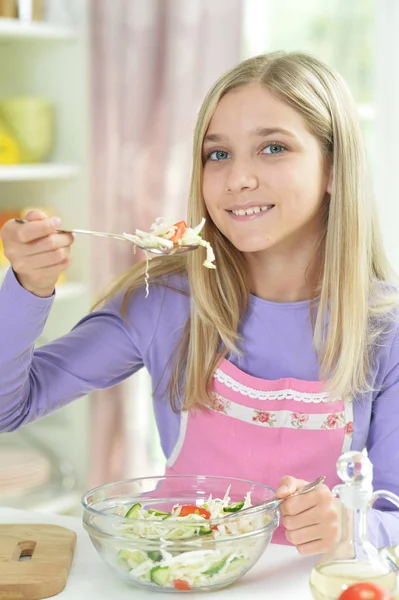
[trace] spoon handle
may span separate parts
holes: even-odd
[[[287,498],[290,497],[303,494],[308,492],[312,490],[316,487],[324,482],[325,478],[325,476],[320,476],[312,482],[306,485],[287,497]]]
[[[95,231],[78,229],[62,229],[64,228],[55,230],[59,233],[67,233],[84,234],[97,236],[102,237],[106,237],[126,240],[126,237],[120,234],[116,234],[112,233]],[[17,218],[14,220],[18,223],[24,224],[28,222],[26,219]]]
[[[133,244],[145,252],[159,256],[160,255],[174,255],[181,254],[198,249],[199,245],[176,245],[164,247],[160,247],[159,245],[151,246],[140,244],[139,241],[132,241],[127,235],[79,229],[57,229],[56,233],[66,233],[83,234],[116,239],[127,241],[131,244]],[[27,219],[15,218],[15,222],[23,224],[28,223]]]
[[[289,498],[297,496],[308,492],[312,490],[324,482],[326,476],[321,476],[316,479],[308,484],[289,495],[282,498],[275,497],[268,501],[261,506],[268,508],[276,508],[283,502]]]

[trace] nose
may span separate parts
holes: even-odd
[[[236,193],[247,190],[255,190],[258,186],[258,178],[253,166],[250,161],[238,160],[236,159],[231,161],[229,171],[226,182],[226,191],[232,193]]]

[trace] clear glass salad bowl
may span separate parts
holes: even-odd
[[[229,585],[244,575],[258,560],[268,545],[279,522],[279,512],[275,509],[261,507],[276,494],[270,487],[244,479],[210,476],[177,475],[126,480],[101,486],[87,492],[82,498],[83,512],[83,524],[100,556],[111,569],[125,581],[139,587],[163,592],[215,590]]]

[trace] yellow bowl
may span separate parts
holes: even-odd
[[[20,151],[20,162],[33,163],[40,162],[48,159],[52,148],[54,127],[54,112],[53,105],[47,99],[36,97],[16,97],[14,98],[8,98],[0,101],[0,116],[10,133],[17,143]]]

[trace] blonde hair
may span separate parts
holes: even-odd
[[[311,132],[318,140],[333,169],[331,197],[326,197],[326,227],[320,247],[322,266],[319,279],[315,284],[312,298],[317,298],[314,320],[314,345],[319,357],[320,377],[333,395],[347,398],[370,389],[369,375],[372,364],[372,346],[383,331],[399,299],[378,282],[388,282],[391,277],[377,223],[377,216],[370,190],[364,148],[355,104],[343,80],[337,72],[305,53],[285,53],[279,52],[247,59],[223,75],[207,94],[199,113],[193,142],[193,163],[188,211],[188,224],[196,225],[205,217],[204,239],[209,240],[215,252],[217,268],[214,272],[202,266],[203,256],[201,251],[189,253],[183,257],[157,258],[150,261],[150,276],[153,283],[169,273],[182,273],[188,276],[191,298],[191,313],[184,329],[169,383],[171,405],[177,410],[176,401],[184,381],[184,410],[197,405],[209,405],[212,376],[219,362],[229,351],[237,352],[238,326],[246,307],[250,291],[250,283],[247,278],[245,257],[226,239],[209,218],[202,195],[202,150],[203,140],[219,100],[232,89],[255,82],[261,83],[301,114]],[[145,263],[140,263],[123,275],[103,301],[123,289],[127,289],[125,299],[144,284]]]

